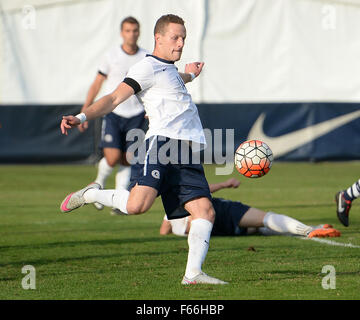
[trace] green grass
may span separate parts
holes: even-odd
[[[163,215],[161,202],[158,198],[151,210],[143,215],[127,217],[111,216],[107,208],[100,212],[91,206],[84,207],[70,214],[61,214],[58,207],[65,195],[84,186],[94,178],[96,171],[95,166],[62,166],[0,166],[0,299],[333,299],[360,299],[360,275],[359,261],[360,249],[332,246],[308,240],[282,236],[215,237],[211,239],[210,248],[203,268],[205,272],[231,283],[226,286],[214,286],[204,285],[185,287],[180,285],[187,258],[187,242],[185,238],[172,236],[161,237],[158,232]],[[360,200],[354,202],[348,228],[342,227],[336,217],[334,198],[335,192],[348,186],[359,178],[360,162],[322,163],[285,163],[277,162],[266,177],[258,179],[245,178],[234,172],[232,176],[239,178],[242,183],[239,189],[223,190],[218,192],[216,196],[237,200],[259,208],[289,215],[307,224],[331,223],[343,233],[334,241],[360,245]],[[321,272],[323,265],[333,265],[336,270],[336,290],[322,290],[321,281],[324,276]],[[20,272],[24,265],[33,265],[36,269],[36,290],[24,290],[20,283],[25,275]],[[205,166],[209,182],[222,181],[230,176],[215,176],[215,166]],[[113,186],[114,177],[109,180],[108,186]],[[248,250],[252,246],[256,251]]]

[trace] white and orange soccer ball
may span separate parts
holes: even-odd
[[[269,146],[265,143],[259,140],[249,140],[240,144],[235,153],[235,166],[239,173],[247,177],[252,178],[256,178],[261,177],[268,173],[272,165],[273,161],[273,154]]]

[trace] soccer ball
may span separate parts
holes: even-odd
[[[235,153],[235,167],[240,173],[246,177],[252,178],[256,178],[261,177],[268,173],[272,165],[273,161],[273,154],[271,150],[267,144],[259,140],[250,140],[244,142],[240,144]]]

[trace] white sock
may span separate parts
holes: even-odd
[[[89,189],[84,194],[84,198],[86,203],[92,203],[97,202],[102,204],[105,206],[112,207],[113,203],[113,200],[114,190],[109,189],[109,190]]]
[[[346,193],[348,197],[344,197],[348,200],[354,201],[353,200],[360,197],[360,179],[351,186],[347,189],[345,193]]]
[[[262,235],[266,236],[277,235],[282,235],[285,233],[278,232],[273,230],[266,227],[260,227],[259,229],[258,227],[258,232]]]
[[[302,223],[297,220],[292,218],[285,215],[277,214],[273,212],[267,212],[264,218],[263,222],[264,226],[276,232],[288,234],[299,235],[306,236],[308,232],[313,230],[313,228]]]
[[[96,183],[99,183],[104,189],[106,182],[107,178],[110,176],[113,170],[113,166],[112,168],[107,162],[106,158],[104,156],[99,162],[98,167],[98,171],[97,176],[95,180]]]
[[[120,165],[115,179],[116,181],[115,183],[116,189],[121,189],[119,188],[127,189],[129,185],[131,174],[131,168],[130,166],[126,166]]]
[[[118,208],[122,213],[127,214],[128,214],[127,207],[127,203],[129,198],[130,192],[127,190],[123,188],[119,188],[115,190],[113,198],[113,206],[114,208]]]
[[[128,213],[126,208],[130,192],[126,189],[116,190],[112,189],[106,190],[90,189],[84,193],[84,198],[86,203],[92,203],[96,202],[108,207],[117,208],[121,211],[126,214]]]
[[[192,220],[190,230],[188,236],[188,244],[189,248],[188,257],[185,274],[186,278],[193,278],[202,271],[201,267],[206,257],[209,246],[209,242],[212,229],[213,225],[210,221],[200,218]]]

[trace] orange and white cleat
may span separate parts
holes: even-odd
[[[318,237],[322,238],[327,237],[339,237],[341,236],[341,232],[332,227],[326,228],[324,227],[327,225],[323,225],[325,226],[321,228],[317,228],[309,232],[307,235],[308,238]]]

